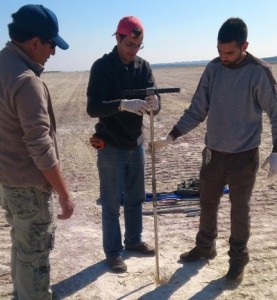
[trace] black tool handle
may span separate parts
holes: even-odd
[[[153,94],[173,93],[178,93],[182,90],[179,88],[150,88],[146,89],[129,90],[125,90],[123,93],[123,97],[134,96],[145,96]]]

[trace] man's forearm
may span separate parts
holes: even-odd
[[[60,169],[59,164],[58,164],[53,167],[47,169],[41,170],[43,174],[54,190],[61,196],[68,197],[69,195],[69,191],[65,181],[63,177]]]

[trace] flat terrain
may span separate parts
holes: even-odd
[[[267,181],[267,171],[259,170],[251,207],[252,233],[249,243],[251,259],[246,269],[244,281],[236,288],[225,285],[224,276],[228,269],[228,240],[230,232],[230,207],[227,194],[222,199],[219,214],[218,256],[209,262],[205,261],[181,265],[178,260],[181,253],[192,248],[198,227],[199,216],[188,217],[182,209],[174,213],[158,215],[158,224],[160,277],[166,284],[160,285],[155,283],[156,266],[154,257],[145,258],[124,253],[124,258],[129,272],[120,275],[111,273],[106,266],[102,249],[101,210],[99,203],[99,185],[95,150],[90,147],[88,140],[93,132],[96,120],[88,117],[86,113],[86,89],[89,75],[86,71],[71,73],[46,73],[42,76],[49,88],[52,98],[58,126],[58,138],[64,174],[70,186],[77,207],[72,218],[66,221],[57,221],[56,241],[54,249],[51,254],[51,284],[60,299],[126,300],[169,299],[175,300],[244,299],[250,300],[277,299],[277,244],[276,240],[277,222],[277,188],[276,181]],[[204,146],[205,122],[187,135],[178,139],[174,144],[156,153],[156,176],[158,192],[167,192],[175,190],[182,181],[198,175],[201,163],[201,152]],[[166,135],[188,106],[203,71],[203,67],[156,69],[154,71],[158,87],[181,87],[181,94],[169,94],[162,97],[162,109],[159,115],[155,117],[155,136],[158,138]],[[11,288],[10,267],[10,246],[9,229],[4,218],[4,212],[0,209],[0,300],[10,299]],[[272,150],[271,131],[268,119],[265,115],[264,122],[264,129],[260,151],[261,164]],[[144,215],[144,240],[154,244],[154,220],[152,215]],[[146,190],[151,193],[151,157],[146,153]],[[149,140],[149,118],[145,116],[145,128],[146,144]],[[277,79],[277,65],[273,65],[274,74]],[[121,214],[122,232],[124,232],[123,214]],[[143,209],[151,210],[148,202]]]

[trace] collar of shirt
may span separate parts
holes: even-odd
[[[32,61],[27,55],[27,54],[18,47],[13,43],[11,42],[7,42],[6,45],[7,49],[12,52],[17,56],[19,56],[32,71],[38,76],[40,76],[44,69],[45,68],[41,65]]]

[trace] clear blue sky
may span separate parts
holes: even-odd
[[[144,48],[138,54],[151,63],[159,63],[204,60],[209,60],[217,56],[216,41],[218,30],[224,21],[230,17],[241,17],[248,26],[249,52],[261,58],[277,55],[277,0],[271,0],[148,0],[75,0],[40,0],[35,1],[11,0],[0,0],[0,48],[4,47],[9,38],[6,25],[11,22],[11,14],[19,9],[24,4],[41,4],[54,11],[59,20],[60,34],[71,46],[66,52],[57,48],[56,55],[49,60],[46,65],[46,70],[76,71],[89,70],[93,62],[104,54],[110,52],[115,44],[115,37],[111,35],[115,32],[119,19],[124,16],[133,15],[140,18],[145,28]]]

